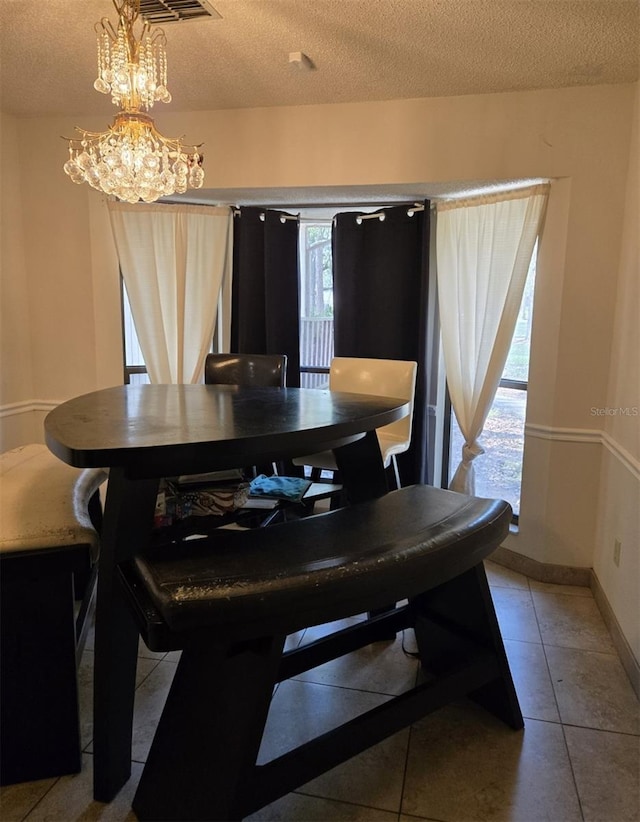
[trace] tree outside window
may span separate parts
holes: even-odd
[[[300,273],[300,343],[301,383],[302,387],[317,388],[326,388],[328,384],[328,372],[333,353],[333,283],[331,233],[331,221],[319,221],[317,222],[301,222],[299,238]]]

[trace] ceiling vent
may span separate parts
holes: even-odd
[[[193,20],[218,19],[222,16],[205,0],[140,0],[140,11],[145,20],[152,24],[165,24],[176,22],[183,22]]]

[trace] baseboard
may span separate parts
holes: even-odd
[[[622,631],[612,608],[593,569],[542,563],[500,546],[491,556],[491,560],[504,567],[522,574],[539,582],[586,587],[591,589],[596,603],[611,637],[615,648],[636,694],[640,700],[640,665]]]
[[[623,633],[611,606],[594,571],[591,571],[590,587],[604,621],[610,633],[614,645],[635,692],[640,700],[640,664],[634,655],[632,650]]]
[[[539,582],[586,587],[590,587],[591,576],[592,572],[590,568],[566,566],[540,562],[501,546],[491,555],[491,560],[505,567],[520,573]]]

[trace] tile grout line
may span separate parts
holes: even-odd
[[[600,734],[608,734],[612,736],[619,736],[632,739],[637,739],[640,737],[640,733],[636,733],[625,731],[614,730],[591,726],[592,725],[579,725],[568,722],[561,723],[564,727],[573,728],[580,730],[585,730]]]
[[[397,814],[398,821],[403,814],[404,798],[406,786],[409,760],[411,745],[413,730],[413,722],[408,729],[408,734],[402,778],[402,784],[400,794],[400,802]],[[418,657],[418,663],[415,674],[413,686],[415,688],[418,684],[421,671],[421,665]],[[404,651],[404,632],[403,634],[402,641]]]
[[[61,776],[56,778],[52,785],[44,792],[26,814],[26,815],[22,817],[22,822],[29,819],[28,818],[37,808],[44,800],[54,788],[60,782],[63,777]],[[85,753],[81,752],[81,756]]]
[[[532,594],[530,583],[529,588],[531,596],[536,623],[540,634],[543,653],[556,707],[560,721],[560,725],[562,732],[562,736],[565,749],[580,813],[583,820],[585,819],[583,807],[575,772],[574,765],[566,736],[565,727],[552,676],[547,655],[546,647],[539,621],[535,599]]]
[[[152,658],[144,657],[138,657],[138,659],[142,658],[151,661],[155,661],[156,664],[151,667],[147,674],[144,676],[136,686],[134,690],[136,692],[140,689],[143,684],[151,675],[158,667],[160,663],[166,661],[164,657],[161,659],[153,660]],[[136,665],[137,667],[137,660]],[[178,663],[172,663],[177,664]]]

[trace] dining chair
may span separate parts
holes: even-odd
[[[329,385],[330,391],[335,391],[403,398],[409,401],[408,415],[393,423],[376,430],[385,469],[390,469],[392,483],[399,489],[400,481],[395,455],[405,452],[410,447],[417,366],[416,361],[365,358],[335,357],[330,363]],[[317,476],[321,470],[336,472],[337,466],[333,452],[328,451],[294,459],[293,464],[311,466],[313,476]]]
[[[210,353],[206,356],[204,378],[205,384],[219,384],[255,387],[285,387],[287,367],[287,356],[283,354],[245,354],[223,353]],[[271,473],[275,466],[252,466],[245,469],[251,475],[255,476],[261,473]]]
[[[287,356],[283,354],[245,354],[209,353],[205,361],[205,384],[221,384],[266,387],[285,387],[287,364]]]
[[[253,354],[211,353],[206,356],[204,378],[205,384],[219,384],[255,387],[269,387],[284,388],[286,383],[287,361],[287,356],[283,354]],[[275,463],[271,465],[243,466],[243,472],[248,477],[256,477],[263,473],[267,474],[278,473],[278,468]]]

